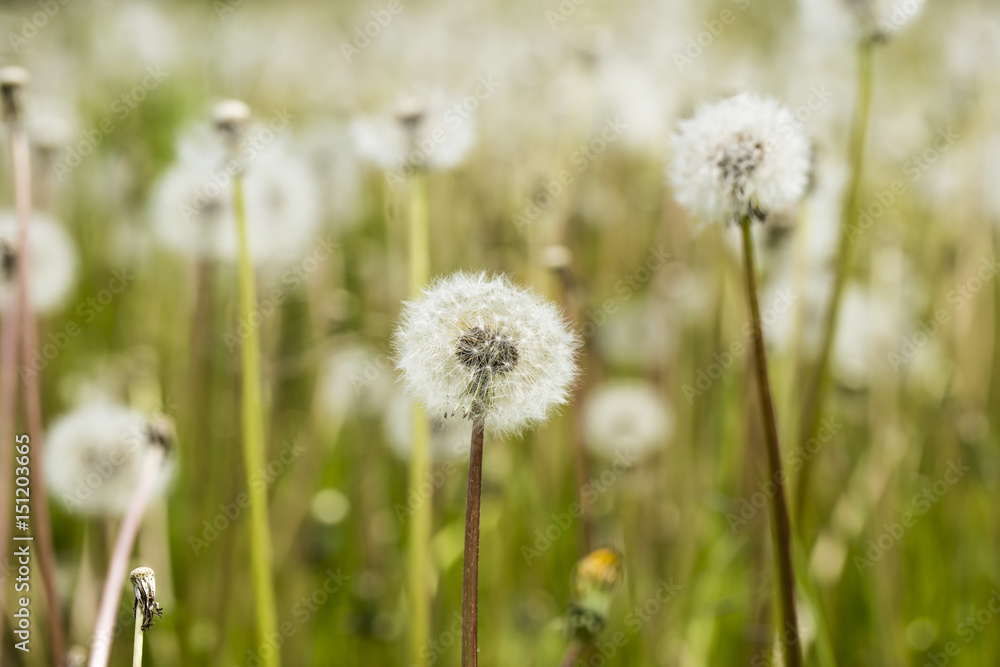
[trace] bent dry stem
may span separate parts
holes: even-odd
[[[65,641],[62,622],[62,613],[56,583],[56,569],[51,521],[44,471],[43,430],[40,381],[37,373],[25,372],[23,376],[28,429],[33,452],[30,476],[32,510],[36,519],[34,525],[39,546],[40,566],[47,611],[52,664],[59,666],[65,663]],[[19,98],[16,91],[4,88],[4,106],[8,121],[16,214],[18,230],[17,266],[18,282],[18,312],[21,328],[21,355],[26,369],[38,348],[37,320],[31,302],[31,271],[29,271],[31,251],[29,230],[32,213],[32,197],[30,151],[27,133],[24,127]],[[8,444],[0,452],[9,455]],[[14,397],[3,396],[13,405]],[[13,338],[17,335],[7,331],[6,336]],[[10,382],[9,378],[4,378],[3,383]],[[12,344],[7,339],[3,344]]]
[[[787,631],[791,636],[787,643],[785,657],[787,667],[802,667],[802,658],[795,605],[795,582],[791,551],[792,544],[790,520],[784,490],[784,474],[782,469],[776,417],[768,372],[758,297],[754,249],[750,218],[744,216],[741,222],[747,295],[752,323],[756,379],[764,427],[769,475],[775,483],[776,491],[771,498],[772,536],[778,574],[781,626],[779,635]]]
[[[265,469],[263,409],[260,345],[256,327],[252,327],[242,344],[242,414],[244,453],[251,517],[251,564],[258,638],[262,646],[267,638],[277,635],[277,621],[271,577],[271,543],[267,505],[267,488],[254,483],[252,478],[256,471]],[[234,206],[239,242],[239,286],[241,315],[246,322],[251,321],[256,303],[254,276],[250,259],[241,173],[234,177]],[[266,667],[280,667],[280,657],[277,651],[270,651],[263,659]]]
[[[462,667],[476,667],[478,647],[477,640],[478,610],[478,578],[480,527],[480,513],[482,482],[482,467],[484,432],[484,420],[480,417],[475,417],[471,441],[465,527],[465,539],[463,569],[463,589],[462,612],[463,623],[462,646]]]

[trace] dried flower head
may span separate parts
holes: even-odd
[[[612,458],[620,454],[627,454],[631,460],[650,455],[666,445],[673,429],[673,417],[664,399],[650,383],[643,381],[617,381],[599,387],[587,399],[585,415],[586,444],[591,451]]]
[[[133,570],[130,574],[130,580],[134,589],[135,600],[133,614],[141,609],[142,617],[141,631],[147,631],[151,628],[156,617],[162,617],[162,607],[155,600],[155,578],[154,571],[148,567],[140,567]]]
[[[591,638],[597,635],[605,626],[612,599],[624,576],[624,569],[621,555],[613,549],[601,548],[590,553],[578,562],[574,570],[572,582],[572,598],[569,609],[569,626],[572,634],[585,638]]]
[[[130,502],[145,455],[152,446],[168,446],[173,440],[173,426],[162,417],[151,418],[119,405],[96,403],[81,407],[59,418],[49,430],[45,451],[46,461],[45,469],[50,493],[59,498],[70,511],[83,514],[113,516],[123,513]],[[155,484],[154,495],[162,494],[168,485],[171,475],[171,465],[163,466]]]
[[[69,294],[75,282],[77,263],[77,255],[75,245],[69,235],[59,223],[44,214],[34,213],[28,231],[28,236],[31,278],[31,304],[35,311],[44,314],[52,312],[61,305]],[[0,309],[5,308],[16,296],[16,271],[20,257],[17,249],[18,225],[14,212],[0,212],[0,253],[2,257],[2,272],[0,276]]]
[[[7,120],[19,120],[22,107],[21,95],[30,78],[28,71],[21,66],[7,66],[0,69],[0,97],[2,101],[4,116]]]
[[[240,100],[231,99],[222,101],[216,104],[212,111],[212,119],[217,129],[226,134],[236,137],[242,135],[249,125],[251,120],[251,111],[248,105]]]
[[[672,140],[673,156],[667,175],[676,199],[703,222],[737,222],[744,216],[763,221],[768,214],[791,206],[802,196],[808,183],[810,147],[805,137],[799,132],[793,114],[776,101],[749,93],[744,93],[717,103],[701,106],[692,118],[680,122]]]
[[[436,282],[421,297],[405,305],[395,339],[397,363],[408,391],[424,403],[433,419],[457,415],[484,420],[489,431],[502,434],[513,433],[547,418],[553,407],[565,403],[577,369],[575,358],[578,342],[556,307],[527,290],[516,288],[506,278],[459,272]]]

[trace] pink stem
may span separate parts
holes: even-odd
[[[128,563],[139,528],[154,487],[157,475],[164,458],[165,451],[162,447],[154,445],[147,454],[138,478],[136,486],[117,535],[103,588],[90,654],[89,667],[107,667],[115,631],[115,612],[121,597],[124,582],[128,572]]]
[[[28,432],[33,451],[31,471],[32,504],[35,517],[34,526],[39,544],[41,572],[47,605],[53,665],[60,667],[65,663],[64,637],[61,610],[56,583],[54,549],[44,470],[40,384],[37,373],[27,370],[37,348],[37,323],[30,299],[31,276],[29,271],[31,252],[29,229],[32,212],[30,153],[27,135],[19,119],[15,118],[9,122],[15,205],[18,223],[18,249],[17,261],[19,284],[22,354],[28,427]]]

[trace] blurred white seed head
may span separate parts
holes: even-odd
[[[141,631],[147,631],[152,627],[155,617],[162,617],[162,608],[155,599],[155,573],[150,567],[140,567],[133,570],[130,574],[130,580],[133,586],[135,600],[133,614],[137,609],[142,611],[142,617]]]
[[[62,226],[53,219],[41,213],[33,213],[28,230],[29,256],[31,279],[31,293],[29,297],[36,312],[43,314],[51,313],[62,304],[70,293],[75,283],[77,267],[77,254],[74,242]],[[8,308],[16,297],[18,262],[22,260],[17,250],[18,226],[15,214],[10,211],[0,212],[0,253],[2,261],[0,268],[0,310]]]
[[[267,267],[284,267],[301,258],[315,240],[319,224],[319,191],[314,175],[307,162],[279,137],[268,144],[252,140],[257,136],[258,128],[252,127],[243,132],[244,142],[238,166],[231,158],[231,151],[218,133],[195,132],[181,141],[176,162],[160,179],[154,191],[151,212],[155,235],[161,243],[170,249],[189,256],[235,261],[237,254],[237,234],[234,211],[232,183],[235,169],[242,170],[248,241],[251,258],[257,265]],[[261,132],[260,138],[272,135]]]
[[[805,193],[810,163],[810,145],[799,130],[791,112],[774,100],[747,92],[713,104],[701,105],[692,118],[680,122],[672,140],[673,157],[667,175],[677,201],[690,210],[702,223],[738,221],[743,215],[762,221],[768,214],[788,208]]]
[[[384,413],[383,427],[387,442],[395,455],[402,460],[408,460],[412,457],[413,445],[412,412],[416,403],[406,394],[397,391],[390,399]],[[430,450],[432,461],[439,462],[467,458],[469,454],[469,431],[462,422],[457,420],[432,421],[430,428]]]
[[[485,420],[487,429],[498,434],[514,434],[547,418],[554,407],[566,403],[577,371],[575,356],[580,341],[568,327],[557,307],[527,290],[514,287],[506,277],[458,272],[436,282],[417,299],[405,304],[394,341],[398,365],[407,392],[424,403],[431,417],[437,420],[459,416]]]
[[[452,100],[441,94],[431,94],[421,97],[408,97],[400,99],[393,108],[379,115],[360,117],[351,124],[351,134],[359,156],[383,170],[405,177],[419,169],[444,170],[456,167],[464,160],[477,140],[475,115],[462,107],[460,101]]]
[[[840,39],[850,38],[877,41],[885,40],[907,25],[921,13],[926,0],[800,0],[802,20],[807,31],[821,38],[835,36]]]
[[[393,382],[392,363],[373,346],[363,343],[351,342],[342,345],[322,364],[317,375],[317,384],[314,396],[315,408],[321,417],[338,422],[350,414],[366,417],[382,414],[392,391]]]
[[[587,447],[595,453],[610,458],[623,454],[641,459],[663,449],[668,443],[673,432],[674,422],[672,411],[654,386],[644,381],[616,381],[599,386],[588,398],[585,407],[585,430]]]
[[[79,408],[59,418],[49,429],[45,450],[46,462],[45,468],[50,493],[61,500],[69,511],[89,515],[114,516],[123,513],[131,499],[145,457],[151,448],[168,445],[173,436],[172,426],[160,417],[152,419],[128,408],[112,404],[91,404]],[[165,492],[171,477],[172,465],[163,465],[154,486],[154,497]]]

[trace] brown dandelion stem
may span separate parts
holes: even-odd
[[[754,249],[750,217],[744,216],[741,223],[745,264],[747,299],[751,313],[756,379],[764,427],[769,475],[776,489],[770,500],[772,520],[771,531],[778,574],[781,626],[780,631],[785,648],[785,663],[787,667],[802,667],[802,658],[795,604],[795,582],[792,558],[792,541],[791,526],[784,488],[785,478],[782,467],[776,416],[767,363],[758,295]]]
[[[463,570],[463,589],[462,612],[463,623],[462,646],[462,667],[476,667],[478,647],[477,635],[478,621],[478,583],[481,497],[482,491],[482,467],[484,432],[484,419],[475,417],[471,441],[465,529],[465,536]]]
[[[33,453],[30,475],[32,510],[34,514],[33,530],[39,546],[40,567],[47,609],[52,664],[61,666],[65,659],[65,644],[60,603],[56,585],[54,548],[44,471],[40,382],[37,373],[30,366],[38,347],[37,320],[30,301],[31,287],[29,227],[32,214],[32,191],[29,141],[23,123],[18,90],[6,89],[4,107],[8,123],[15,205],[18,228],[17,260],[18,294],[18,312],[21,328],[21,349],[28,431]],[[7,336],[15,335],[6,331]]]
[[[147,452],[125,515],[122,520],[114,545],[107,575],[104,582],[90,654],[89,667],[107,667],[111,646],[113,640],[116,611],[122,594],[123,582],[127,580],[128,563],[140,525],[154,488],[156,480],[166,452],[163,447],[154,445]]]

